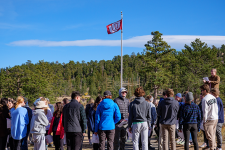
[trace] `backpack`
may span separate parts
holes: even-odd
[[[87,125],[88,123],[88,128],[93,132],[94,132],[95,122],[95,112],[96,112],[93,108],[92,106],[89,110],[88,116],[88,120]]]

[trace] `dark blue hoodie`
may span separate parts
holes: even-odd
[[[177,116],[179,109],[179,105],[178,101],[176,101],[173,97],[169,97],[167,98],[166,98],[162,101],[159,103],[158,107],[157,112],[159,119],[159,123],[161,124],[172,125],[176,124]]]

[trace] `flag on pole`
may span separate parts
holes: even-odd
[[[122,30],[122,19],[118,21],[113,23],[106,26],[108,34],[112,34],[120,30]]]

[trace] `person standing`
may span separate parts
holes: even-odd
[[[216,88],[212,89],[211,92],[212,94],[215,98],[216,96],[218,108],[218,121],[216,129],[217,145],[217,150],[222,150],[222,135],[221,131],[224,121],[224,116],[223,103],[220,97],[219,98],[219,93],[220,93],[218,89]]]
[[[148,150],[148,132],[149,128],[151,125],[151,111],[150,106],[143,96],[145,95],[145,91],[141,88],[143,87],[138,87],[140,88],[136,88],[134,94],[136,97],[133,102],[130,103],[129,109],[129,113],[128,124],[129,132],[132,133],[133,149],[135,150],[139,150],[139,146],[138,145],[140,136],[141,136],[142,148],[142,150]]]
[[[53,142],[55,146],[55,150],[64,150],[64,146],[63,148],[64,142],[64,129],[62,125],[62,113],[63,107],[61,102],[57,102],[55,105],[55,112],[53,113],[53,117],[51,123],[48,133],[48,135],[51,135],[52,131],[53,133]]]
[[[211,75],[208,79],[210,80],[208,81],[203,80],[204,83],[209,85],[210,89],[212,88],[216,88],[219,89],[220,79],[220,78],[217,74],[216,76],[217,71],[214,67],[211,71]]]
[[[85,135],[86,125],[87,119],[86,121],[86,116],[85,111],[83,105],[79,103],[80,101],[80,93],[76,91],[73,91],[71,95],[72,100],[71,101],[70,103],[66,104],[63,108],[63,114],[62,121],[64,129],[64,130],[66,133],[67,149],[70,150],[79,150],[81,146],[83,137]]]
[[[86,106],[85,110],[86,116],[86,118],[88,118],[89,112],[91,107],[93,107],[94,103],[94,99],[92,98],[90,98],[89,102]],[[88,136],[89,144],[91,145],[92,144],[90,138],[90,131],[91,131],[88,127]],[[88,124],[88,120],[87,119],[87,124]]]
[[[204,143],[199,147],[202,148],[207,148],[205,149],[209,148],[209,143],[204,130],[203,123],[203,116],[202,105],[202,101],[203,97],[201,93],[200,95],[200,99],[201,101],[198,106],[199,106],[201,113],[201,117],[202,123],[201,121],[200,129],[202,130],[204,138]]]
[[[175,135],[176,123],[178,113],[179,109],[179,105],[178,101],[175,100],[173,96],[174,96],[174,92],[173,89],[167,89],[166,92],[167,98],[160,102],[158,106],[157,113],[159,119],[161,134],[163,138],[163,150],[168,150],[168,138],[170,137],[171,149],[174,150],[176,149]],[[169,133],[169,137],[168,136]]]
[[[100,96],[98,96],[95,101],[93,107],[90,108],[88,119],[88,127],[93,133],[94,135],[95,125],[95,117],[96,111],[98,106],[102,100],[102,97]],[[99,150],[99,143],[93,143],[93,150]]]
[[[209,94],[210,90],[210,89],[209,85],[205,84],[201,86],[200,85],[201,92],[203,97],[204,97],[202,101],[203,119],[203,125],[205,130],[206,136],[209,142],[209,144],[210,150],[212,150],[216,149],[216,144],[215,137],[216,129],[218,121],[218,109],[217,100],[213,95]]]
[[[1,128],[0,137],[0,150],[4,150],[6,146],[7,142],[8,131],[7,128],[7,118],[10,118],[9,114],[9,110],[7,106],[8,100],[7,98],[2,98],[0,104],[0,130]]]
[[[29,134],[30,132],[30,124],[32,117],[32,111],[29,107],[28,103],[28,99],[25,97],[24,96],[24,101],[25,105],[23,107],[27,109],[29,120],[29,124],[27,126],[27,133],[22,143],[21,144],[21,150],[28,150],[28,142],[27,144]]]
[[[26,136],[27,130],[27,126],[29,123],[29,118],[28,114],[27,109],[22,106],[25,106],[24,99],[22,96],[18,96],[16,101],[15,110],[13,107],[11,110],[11,133],[13,140],[13,150],[19,150],[21,146],[21,144]]]
[[[44,111],[45,108],[48,107],[45,103],[44,101],[38,101],[35,106],[35,111],[34,109],[33,114],[30,125],[31,123],[30,129],[31,127],[30,133],[33,134],[34,146],[34,150],[44,150],[46,147],[45,141],[46,127],[47,125],[48,127],[49,123],[48,119],[45,114]]]
[[[114,146],[114,150],[124,150],[125,146],[126,139],[127,133],[126,128],[127,130],[128,123],[125,124],[120,127],[119,124],[123,121],[128,121],[128,115],[129,101],[126,97],[127,93],[127,89],[123,87],[119,90],[119,97],[117,97],[114,101],[118,106],[120,110],[121,115],[121,119],[115,126],[115,131]]]
[[[105,140],[107,137],[107,149],[109,150],[113,150],[113,145],[115,133],[115,125],[121,118],[121,114],[118,106],[112,99],[112,95],[110,91],[105,91],[104,94],[104,98],[100,104],[98,105],[95,117],[95,135],[99,134],[99,149],[101,150],[105,150]]]
[[[185,140],[185,147],[184,145],[185,150],[189,150],[189,144],[190,132],[191,134],[195,150],[198,150],[197,133],[199,131],[200,131],[201,116],[201,112],[199,106],[192,102],[193,98],[193,94],[192,92],[188,92],[185,97],[185,104],[181,106],[179,116],[179,131],[182,132],[182,125],[183,127],[183,132]]]
[[[148,138],[148,145],[149,149],[153,149],[151,146],[151,142],[150,144],[151,141],[151,137],[153,132],[153,128],[155,124],[156,126],[156,121],[157,117],[156,108],[154,104],[153,103],[153,97],[151,95],[147,95],[149,96],[146,96],[145,100],[149,103],[151,111],[151,132]]]

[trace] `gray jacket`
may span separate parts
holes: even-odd
[[[128,127],[131,127],[132,123],[135,122],[147,122],[149,127],[150,125],[151,127],[151,111],[149,103],[147,101],[146,102],[144,97],[136,97],[134,101],[130,103],[129,110],[129,116],[128,123]]]
[[[43,109],[37,109],[33,111],[33,115],[31,120],[30,129],[30,133],[35,134],[45,134],[46,132],[46,127],[49,123],[49,122],[45,114]]]

